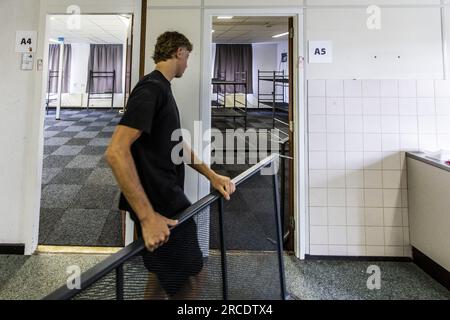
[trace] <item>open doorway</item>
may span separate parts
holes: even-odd
[[[282,157],[279,173],[281,200],[281,208],[285,249],[294,251],[294,190],[293,186],[294,176],[293,154],[294,138],[292,133],[294,121],[293,66],[293,18],[285,16],[213,16],[212,20],[211,75],[211,128],[227,137],[226,132],[234,131],[233,144],[223,143],[219,146],[213,140],[212,147],[213,170],[231,177],[235,177],[271,153],[280,153]],[[270,210],[266,212],[266,208],[271,208],[272,204],[266,202],[271,198],[272,186],[270,178],[259,177],[236,193],[232,206],[226,209],[229,229],[238,225],[241,232],[228,231],[234,235],[227,241],[228,249],[242,251],[272,251],[275,242],[273,214]],[[247,231],[242,232],[242,225],[248,225]],[[213,233],[218,226],[212,226]],[[256,140],[251,137],[256,134]]]
[[[103,157],[112,135],[125,107],[131,88],[131,65],[133,34],[133,14],[103,14],[99,15],[80,15],[78,22],[70,15],[48,15],[48,38],[46,43],[49,47],[48,61],[47,79],[44,83],[46,95],[45,103],[44,160],[40,217],[39,245],[53,246],[102,247],[122,247],[124,243],[125,217],[117,209],[120,192],[112,173]]]

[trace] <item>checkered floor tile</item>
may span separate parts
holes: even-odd
[[[40,244],[51,245],[98,246],[122,246],[122,231],[121,216],[117,208],[120,192],[111,171],[104,158],[104,154],[117,124],[121,118],[120,114],[110,111],[62,110],[61,121],[56,121],[54,111],[46,116],[43,178],[41,208]],[[272,194],[271,184],[256,180],[248,184],[248,190],[244,189],[234,197],[226,210],[230,212],[228,223],[232,225],[253,225],[260,237],[255,239],[255,233],[233,233],[235,241],[230,241],[231,247],[241,249],[272,249],[272,243],[265,238],[273,238],[273,230],[268,231],[267,226],[273,219],[271,212],[267,212],[264,216],[251,209],[255,202],[262,204],[269,199],[268,194]],[[272,129],[272,113],[268,111],[251,111],[248,118],[248,128]],[[214,165],[214,169],[222,174],[234,177],[249,168],[248,164]],[[218,119],[213,119],[212,127],[222,130],[234,128],[232,119]],[[216,227],[213,222],[212,227],[213,243]],[[246,207],[247,214],[241,214]],[[233,152],[232,159],[237,156]],[[238,213],[238,217],[230,213]]]
[[[115,128],[122,116],[117,112],[93,110],[71,110],[63,109],[61,113],[61,121],[55,120],[55,111],[50,111],[45,120],[45,135],[43,181],[42,189],[40,235],[39,243],[46,245],[97,246],[122,246],[122,231],[121,216],[117,208],[120,192],[111,170],[107,165],[103,157]]]

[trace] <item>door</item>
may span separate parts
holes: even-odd
[[[289,16],[289,23],[288,21],[289,31],[288,47],[289,65],[289,140],[289,150],[288,157],[289,155],[288,164],[288,209],[287,213],[288,233],[285,250],[294,251],[295,226],[294,221],[294,157],[294,131],[295,127],[294,118],[294,81],[293,83],[294,74],[294,18]]]
[[[126,105],[131,92],[131,82],[132,60],[133,50],[132,46],[133,42],[133,33],[134,17],[135,16],[131,15],[131,22],[130,27],[128,33],[127,41],[126,58],[125,80],[124,104],[124,110],[122,111],[125,111]]]

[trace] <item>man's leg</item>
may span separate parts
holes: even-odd
[[[159,283],[159,281],[157,278],[156,274],[152,273],[148,273],[148,278],[146,286],[144,293],[144,300],[168,300],[168,296],[165,292],[164,290]]]
[[[206,284],[207,286],[207,271],[204,267],[201,272],[194,276],[190,276],[185,284],[178,293],[171,297],[168,298],[171,300],[200,300],[208,298],[205,294],[207,291]]]

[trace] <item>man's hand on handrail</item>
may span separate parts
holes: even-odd
[[[222,176],[215,173],[214,174],[210,179],[211,184],[215,189],[221,193],[224,198],[228,201],[231,199],[231,195],[236,191],[236,187],[233,181],[228,177]]]
[[[183,143],[184,157],[189,166],[204,176],[210,181],[212,186],[221,193],[224,198],[229,201],[231,199],[231,195],[236,191],[236,187],[233,181],[228,177],[222,176],[213,171],[213,170],[197,157],[197,156],[192,150],[190,146],[184,141]]]
[[[169,219],[163,216],[155,212],[146,216],[146,218],[141,221],[142,231],[144,242],[146,247],[148,251],[152,252],[154,251],[169,241],[169,238],[171,233],[169,227],[175,227],[178,223],[178,221]]]

